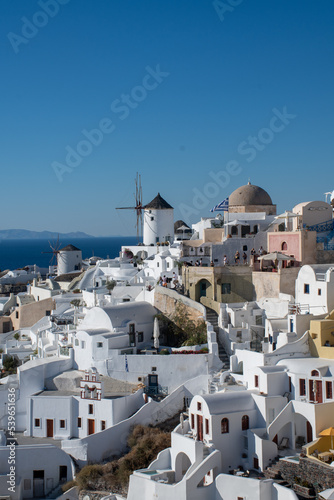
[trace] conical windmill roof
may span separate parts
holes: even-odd
[[[147,209],[173,209],[173,207],[169,204],[161,197],[160,193],[158,193],[158,195],[149,203],[142,208]]]

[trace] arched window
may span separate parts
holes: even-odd
[[[319,376],[319,374],[318,370],[314,370],[311,372],[311,376]]]
[[[246,430],[249,429],[249,419],[248,415],[244,415],[242,418],[242,430]]]
[[[281,250],[283,251],[287,251],[288,247],[286,242],[284,240],[281,245]]]
[[[229,420],[227,418],[223,418],[221,422],[221,431],[222,435],[224,433],[229,433]]]

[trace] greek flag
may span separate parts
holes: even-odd
[[[125,355],[125,371],[128,372],[129,372],[129,369],[128,364],[127,355]]]
[[[211,212],[218,211],[228,211],[229,205],[229,199],[228,197],[226,198],[213,208],[209,211]]]

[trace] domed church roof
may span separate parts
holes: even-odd
[[[263,205],[272,205],[272,201],[270,196],[265,190],[258,186],[253,185],[249,182],[248,184],[240,187],[235,190],[231,194],[229,198],[229,206],[240,206]]]

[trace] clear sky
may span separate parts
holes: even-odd
[[[333,163],[334,101],[334,1],[305,0],[168,0],[0,0],[1,70],[1,229],[18,228],[66,232],[79,230],[98,236],[135,234],[135,216],[133,212],[116,211],[115,206],[132,206],[136,172],[142,173],[143,203],[148,203],[159,192],[175,208],[175,220],[182,218],[190,223],[210,214],[209,210],[239,186],[251,182],[266,189],[281,213],[300,202],[325,198],[323,193],[334,189]]]

